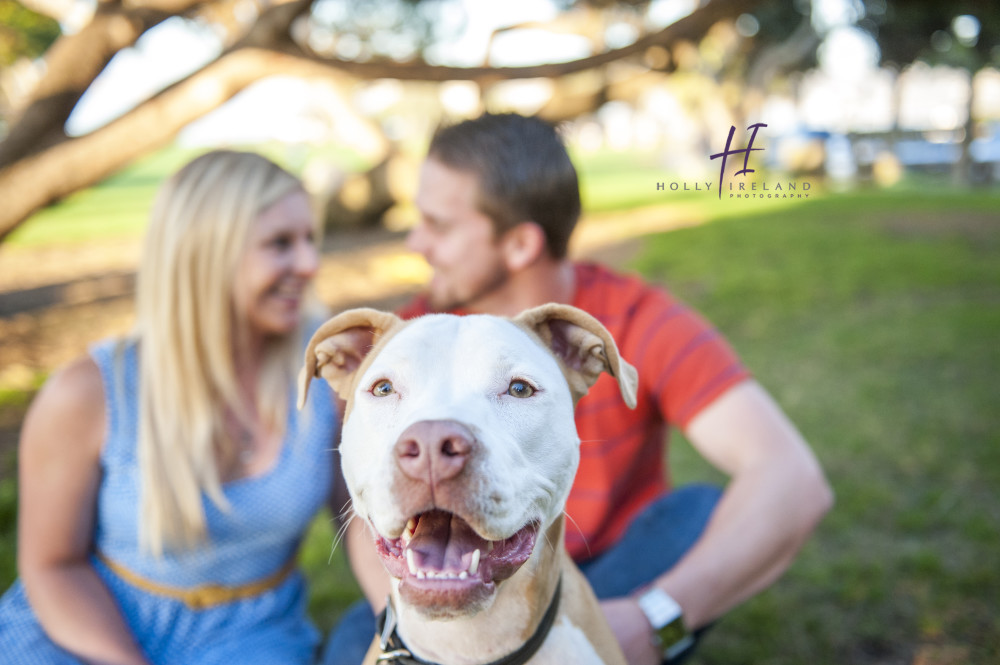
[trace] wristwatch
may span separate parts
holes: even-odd
[[[694,639],[683,623],[682,608],[669,594],[657,587],[653,587],[638,597],[638,603],[653,629],[660,647],[662,655],[665,660],[672,659],[693,645]]]

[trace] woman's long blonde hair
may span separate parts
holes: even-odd
[[[138,455],[141,482],[140,545],[158,557],[167,549],[187,549],[207,540],[202,492],[224,511],[229,508],[222,489],[219,460],[234,460],[238,444],[229,437],[225,423],[227,409],[245,423],[249,421],[248,408],[240,397],[235,361],[238,346],[246,337],[245,323],[234,315],[233,296],[238,264],[247,244],[249,230],[261,212],[301,186],[299,179],[258,154],[219,150],[202,155],[177,172],[161,188],[154,203],[137,281],[137,325],[140,385]],[[264,352],[256,390],[257,410],[262,424],[281,432],[287,412],[287,392],[298,360],[300,332],[270,342]]]

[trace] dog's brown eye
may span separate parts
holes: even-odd
[[[513,397],[522,398],[530,397],[534,393],[534,389],[526,382],[522,380],[513,380],[510,384],[507,393]]]
[[[372,394],[379,397],[386,396],[395,393],[392,383],[388,380],[383,379],[375,383],[371,390]]]

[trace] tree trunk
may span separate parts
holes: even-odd
[[[125,10],[118,4],[101,3],[91,22],[78,33],[60,38],[48,51],[45,58],[46,70],[36,89],[32,93],[32,100],[11,122],[11,131],[0,145],[0,169],[20,159],[39,152],[65,139],[64,124],[78,101],[116,53],[133,44],[147,30],[169,17],[171,13],[151,10]],[[201,3],[202,0],[185,0],[174,4],[176,11],[181,11]]]
[[[969,92],[967,100],[967,117],[962,132],[962,136],[959,145],[960,150],[958,158],[953,167],[952,175],[954,184],[961,187],[967,187],[973,183],[973,164],[971,152],[971,145],[974,138],[975,128],[974,110],[975,94],[975,72],[970,72],[969,83]]]

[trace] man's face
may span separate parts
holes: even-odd
[[[495,235],[492,221],[477,208],[479,188],[477,177],[473,174],[453,169],[430,157],[421,168],[416,204],[420,214],[419,222],[411,231],[407,239],[407,248],[422,255],[435,271],[428,290],[431,307],[439,312],[461,307],[475,310],[480,302],[503,286],[509,277],[500,242]]]

